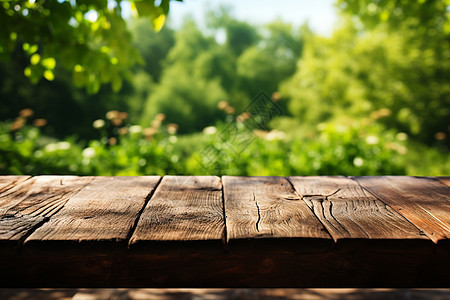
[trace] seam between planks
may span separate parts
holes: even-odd
[[[224,227],[223,229],[222,238],[222,242],[225,249],[225,251],[228,247],[228,236],[226,218],[227,218],[225,206],[225,194],[223,181],[221,176],[220,178],[221,190],[222,204],[223,222]]]
[[[43,220],[31,228],[23,237],[18,240],[18,251],[21,252],[28,237],[32,234],[39,228],[49,221],[54,216],[65,207],[65,206],[69,200],[80,192],[80,191],[85,189],[94,179],[94,177],[91,177],[89,181],[80,189],[76,192],[58,209],[50,216],[46,217],[43,218]],[[33,176],[32,178],[39,177],[37,176]],[[61,181],[62,183],[62,178]]]
[[[435,176],[429,177],[427,177],[413,176],[417,178],[422,178],[431,179],[436,182],[446,187],[450,188],[449,186],[448,186],[439,179],[440,178]],[[446,177],[445,175],[444,177]]]
[[[331,240],[335,243],[337,243],[336,242],[333,237],[324,224],[318,217],[314,211],[308,204],[304,199],[304,197],[299,194],[295,188],[295,187],[288,177],[284,177],[291,186],[294,192],[306,205],[311,211],[314,216],[319,222],[322,226],[325,231],[329,236]],[[337,191],[333,193],[334,195]],[[324,195],[319,195],[322,196]]]
[[[392,211],[399,215],[400,216],[406,221],[419,231],[420,235],[425,235],[428,239],[432,241],[436,244],[427,234],[425,234],[423,230],[418,227],[413,223],[405,216],[393,208],[388,204],[384,202],[382,198],[380,197],[375,193],[371,191],[362,185],[361,183],[354,179],[356,177],[354,176],[347,176],[347,177],[355,182],[365,191],[372,195],[378,200],[380,201],[387,207]],[[380,176],[383,177],[385,176]]]
[[[134,234],[140,219],[143,213],[149,202],[155,193],[160,184],[161,183],[164,176],[160,176],[159,180],[158,181],[154,187],[148,194],[145,199],[144,203],[142,207],[138,213],[133,224],[133,225],[129,231],[126,238],[125,239],[127,243],[127,247],[129,250],[130,246],[130,242],[133,235]]]

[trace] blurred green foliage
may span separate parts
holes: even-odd
[[[159,27],[165,19],[168,1],[161,1],[157,9],[152,2],[136,2],[135,9],[155,21],[133,18],[121,24],[122,29],[109,31],[109,38],[125,36],[116,44],[130,55],[127,59],[143,62],[133,66],[122,64],[123,71],[104,71],[125,80],[119,92],[110,80],[97,82],[94,89],[85,90],[73,83],[74,68],[64,68],[61,56],[41,62],[54,55],[46,54],[40,44],[37,49],[24,49],[22,41],[8,50],[9,60],[0,64],[0,174],[138,175],[145,174],[285,175],[375,175],[379,174],[450,175],[449,147],[450,143],[450,38],[448,1],[366,1],[338,0],[337,5],[340,12],[339,21],[331,37],[318,36],[305,25],[296,28],[279,20],[259,27],[234,18],[229,8],[219,8],[207,13],[207,29],[201,29],[189,18],[178,31],[166,25],[157,33],[152,27]],[[30,64],[50,68],[55,76],[54,80],[43,79],[33,86],[22,73]],[[267,105],[259,106],[254,99],[262,89],[267,92]],[[273,114],[266,108],[275,105],[278,110]],[[107,11],[118,16],[118,6]]]
[[[448,133],[450,121],[450,2],[446,0],[399,1],[391,0],[373,1],[339,0],[337,4],[342,11],[350,14],[354,19],[355,28],[354,47],[356,51],[352,53],[358,67],[365,69],[355,70],[360,77],[364,95],[372,107],[378,108],[382,106],[387,107],[392,111],[392,116],[386,119],[388,126],[398,128],[407,132],[424,142],[430,144],[434,142],[436,133]],[[450,146],[450,139],[446,139],[446,145]]]
[[[38,127],[27,125],[27,117],[21,117],[12,124],[3,124],[0,128],[0,171],[9,174],[50,174],[55,173],[93,175],[179,174],[281,175],[298,174],[351,174],[355,175],[372,174],[402,174],[406,172],[405,166],[396,160],[406,153],[404,137],[393,132],[381,134],[383,127],[378,124],[352,122],[347,125],[319,124],[316,138],[305,140],[287,140],[284,133],[276,130],[252,132],[247,130],[240,132],[234,127],[244,125],[238,121],[223,123],[217,127],[208,127],[202,135],[180,136],[176,134],[177,127],[173,123],[162,127],[163,115],[156,116],[151,127],[144,128],[139,125],[125,125],[117,123],[113,115],[120,115],[118,111],[110,111],[105,119],[96,120],[93,125],[102,137],[83,144],[76,143],[74,139],[43,141]],[[236,154],[235,149],[240,149],[238,143],[242,136],[247,134],[251,141],[243,150]],[[232,131],[224,140],[225,131]],[[235,135],[237,132],[240,136],[238,140]]]
[[[117,117],[122,113],[110,110],[105,118],[94,121],[93,125],[102,137],[83,143],[77,142],[72,137],[64,140],[49,139],[41,135],[39,127],[31,125],[28,117],[21,117],[11,124],[3,123],[0,127],[0,169],[2,174],[67,174],[90,175],[139,175],[148,174],[251,175],[255,176],[270,175],[285,176],[295,174],[322,175],[412,174],[419,175],[444,174],[450,167],[450,161],[440,151],[411,143],[405,133],[397,133],[393,130],[387,131],[375,117],[357,121],[349,119],[345,123],[337,124],[320,123],[313,137],[302,139],[289,139],[285,133],[277,130],[252,132],[247,130],[241,121],[233,120],[206,128],[201,134],[185,135],[177,135],[178,126],[172,123],[163,126],[164,116],[159,114],[153,121],[151,127],[144,128],[139,125],[122,124],[117,122]],[[244,148],[240,148],[243,136],[251,141]],[[419,146],[419,152],[407,150]],[[422,162],[412,165],[411,161]],[[237,127],[245,128],[241,132]],[[230,130],[231,134],[223,135]],[[239,139],[234,136],[238,132]]]

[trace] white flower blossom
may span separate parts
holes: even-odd
[[[356,167],[360,167],[364,164],[364,160],[363,159],[359,157],[355,157],[353,161],[353,163]]]
[[[139,125],[134,125],[130,127],[129,130],[130,133],[133,134],[142,132],[142,127]]]
[[[66,150],[70,148],[71,146],[71,144],[69,142],[65,141],[61,142],[58,142],[56,145],[59,150]]]
[[[87,147],[89,148],[85,148],[82,152],[82,156],[86,158],[91,158],[95,156],[95,149],[91,147]]]
[[[98,119],[93,122],[93,126],[95,129],[99,129],[104,127],[105,125],[105,121],[102,119]]]
[[[213,126],[209,126],[203,129],[203,134],[210,135],[215,134],[217,132],[217,128]]]
[[[371,145],[378,144],[379,140],[380,139],[376,136],[372,135],[368,136],[367,136],[365,140],[367,144]]]

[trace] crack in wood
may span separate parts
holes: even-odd
[[[228,245],[227,223],[226,220],[227,219],[225,205],[225,193],[224,189],[225,189],[222,178],[220,178],[221,189],[222,203],[222,209],[223,221],[224,227],[222,235],[222,239],[223,245],[224,245],[226,249]]]
[[[328,202],[330,205],[329,209],[327,210],[324,205],[324,199],[328,200],[326,196],[326,198],[321,196],[313,196],[316,197],[321,197],[318,199],[313,199],[311,200],[307,199],[303,200],[308,203],[309,202],[311,203],[313,212],[320,221],[325,225],[323,222],[325,222],[336,231],[340,234],[343,235],[342,231],[343,231],[347,234],[351,233],[339,222],[337,218],[333,215],[332,210],[333,205],[331,200]],[[337,227],[325,216],[325,212],[326,210],[330,212],[329,213],[332,219],[338,224],[339,224],[339,227]],[[317,209],[321,212],[321,216],[320,217],[319,212],[316,211],[316,206],[319,206],[314,204],[316,202],[320,203],[320,208]],[[336,241],[335,236],[331,235],[334,240]],[[310,198],[311,197],[305,196],[306,198]],[[337,191],[333,193],[334,195]]]
[[[43,218],[33,226],[32,226],[30,230],[18,240],[17,249],[19,253],[21,253],[25,243],[28,238],[32,234],[39,228],[50,220],[52,218],[49,216],[46,216],[42,217],[35,217],[38,218]],[[34,217],[36,216],[31,216]]]
[[[333,205],[332,201],[329,201],[329,211],[330,215],[342,228],[345,232],[349,234],[349,232],[337,219],[333,214],[332,209]],[[330,197],[334,195],[340,191],[342,189],[338,188],[335,192],[325,195],[323,195],[324,199],[324,200],[328,201],[329,200],[328,197]],[[323,202],[325,201],[321,201],[321,203],[323,211],[325,211],[325,208]],[[339,231],[335,226],[333,226],[335,228]]]
[[[255,204],[257,208],[258,218],[256,224],[256,229],[259,233],[260,232],[259,227],[259,225],[261,218],[260,208],[256,199],[255,193],[253,191],[253,199],[255,202]]]
[[[329,209],[330,216],[339,224],[341,228],[346,234],[350,235],[350,233],[338,220],[334,215],[332,211],[333,211],[333,205],[332,201],[329,201],[330,206]],[[339,233],[341,231],[330,223]],[[323,207],[323,203],[322,201],[322,205]]]
[[[27,242],[28,237],[29,237],[36,231],[46,223],[50,221],[52,217],[62,210],[67,203],[71,199],[64,200],[64,197],[71,192],[64,192],[58,197],[61,198],[52,202],[59,204],[52,208],[51,207],[52,205],[48,204],[36,210],[26,214],[21,213],[26,210],[20,210],[16,213],[32,218],[41,219],[41,220],[32,226],[30,230],[25,233],[22,237],[18,239],[18,243],[17,248],[19,253],[21,253],[24,246]],[[87,186],[94,180],[92,176],[81,188],[80,188],[71,195],[72,198]],[[63,182],[64,178],[63,177],[60,181],[61,184]],[[48,197],[46,200],[54,198],[52,197]],[[46,212],[48,206],[50,210]],[[58,208],[58,206],[62,201],[62,203]],[[36,195],[40,195],[37,192]]]
[[[139,221],[145,209],[151,198],[152,198],[160,184],[163,178],[162,176],[161,176],[156,184],[146,197],[144,203],[144,204],[141,209],[138,213],[136,217],[135,221],[128,234],[125,240],[129,242],[126,243],[128,244],[128,248],[130,248],[130,245],[131,239],[137,227]]]
[[[12,213],[7,213],[3,215],[0,217],[0,219],[12,219],[16,218],[16,213],[14,213],[10,214]]]
[[[302,194],[301,197],[302,201],[304,197],[322,197],[326,200],[328,200],[328,197],[330,197],[334,195],[340,191],[342,189],[338,188],[337,190],[332,193],[324,195],[322,194]]]
[[[328,236],[334,240],[334,238],[330,231],[325,225],[323,221],[316,213],[314,209],[314,205],[311,200],[305,199],[305,195],[300,194],[298,190],[295,187],[292,181],[287,177],[286,178],[290,185],[296,195],[298,195],[300,200],[304,201],[313,214],[317,219],[322,226],[324,228],[320,229],[324,231],[328,234]],[[328,196],[336,194],[340,189],[337,189],[336,191],[329,195]],[[319,196],[323,196],[321,195],[316,195]]]
[[[314,202],[320,203],[320,208],[323,219],[323,221],[326,221],[328,225],[341,234],[343,230],[346,234],[350,235],[350,233],[336,218],[333,214],[332,209],[333,205],[332,201],[329,201],[329,197],[336,195],[341,189],[340,187],[333,192],[328,194],[302,194],[300,198],[306,202],[306,203],[310,203],[311,208],[315,215],[321,220],[321,217],[314,204]],[[369,237],[368,233],[356,222],[349,217],[348,219],[358,227],[365,236]],[[325,215],[325,211],[328,211],[331,218],[338,224],[339,224],[339,228],[335,226],[332,222],[329,221]],[[329,209],[326,209],[324,203],[327,200],[329,204]],[[314,197],[318,197],[315,200]],[[311,197],[313,199],[307,199]],[[345,204],[348,205],[348,203]]]

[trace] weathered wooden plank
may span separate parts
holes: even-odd
[[[215,176],[165,176],[162,180],[143,212],[138,223],[135,231],[130,241],[130,244],[135,244],[147,241],[186,241],[209,240],[221,240],[223,237],[224,229],[223,210],[220,178]]]
[[[238,239],[246,239],[259,237],[276,238],[313,238],[330,239],[330,237],[322,225],[303,201],[296,194],[290,183],[284,177],[246,177],[224,176],[223,178],[227,236],[227,240]]]
[[[5,256],[0,255],[0,263],[4,272],[0,272],[0,287],[40,287],[44,286],[61,287],[198,287],[346,287],[448,287],[450,280],[448,254],[433,253],[432,249],[418,246],[410,240],[369,240],[374,243],[355,243],[354,247],[342,247],[329,243],[320,248],[316,243],[319,239],[263,239],[234,240],[225,252],[222,248],[220,242],[196,242],[152,243],[150,247],[132,247],[128,250],[123,250],[117,247],[90,247],[82,251],[75,251],[68,247],[55,247],[55,242],[39,249],[24,246],[23,253]]]
[[[130,231],[138,217],[139,213],[146,203],[146,197],[153,191],[160,179],[160,176],[141,176],[139,177],[95,177],[93,181],[68,201],[64,207],[46,223],[29,236],[25,242],[26,243],[41,241],[119,241],[127,239],[131,233]]]
[[[26,236],[28,232],[60,210],[68,200],[93,179],[89,177],[65,176],[37,176],[18,184],[4,192],[0,196],[0,241],[16,241]]]
[[[447,185],[445,186],[450,187],[450,177],[444,177],[440,176],[442,177],[436,177],[441,183]]]
[[[415,227],[404,218],[388,206],[363,189],[358,183],[351,179],[343,177],[310,176],[306,177],[301,176],[287,177],[302,198],[325,226],[332,236],[334,240],[359,238],[360,239],[429,239],[425,236],[420,234],[420,230]]]
[[[450,239],[450,191],[448,187],[432,179],[401,176],[383,176],[381,177],[354,177],[358,182],[377,197],[401,214],[417,227],[423,231],[428,237],[436,243],[440,240]]]
[[[8,176],[0,176],[0,194],[4,192],[18,184],[30,178],[30,176],[15,176],[12,175]]]
[[[51,243],[37,241],[38,247],[31,247],[31,242],[18,251],[3,251],[5,244],[0,238],[0,264],[5,271],[0,273],[0,287],[40,287],[44,286],[63,287],[180,287],[349,287],[448,287],[450,280],[448,252],[428,240],[404,239],[348,239],[344,242],[334,245],[324,230],[325,237],[319,237],[321,224],[307,204],[302,201],[288,181],[284,178],[258,177],[234,181],[228,194],[235,206],[234,227],[245,233],[240,227],[247,226],[252,234],[250,238],[233,239],[224,249],[219,241],[224,227],[222,198],[220,179],[211,176],[209,181],[201,177],[170,177],[164,186],[159,186],[140,217],[142,227],[136,236],[139,245],[149,240],[152,247],[111,247],[111,243],[100,243],[98,238],[82,248],[45,235]],[[49,223],[66,212],[74,218],[74,228],[79,224],[83,232],[84,221],[93,222],[98,217],[106,217],[101,221],[111,220],[111,227],[106,226],[105,232],[109,233],[115,222],[130,222],[120,217],[130,212],[111,199],[111,206],[100,208],[90,195],[99,194],[103,200],[121,186],[96,181],[70,198],[61,210],[50,218]],[[33,189],[19,189],[15,186],[0,195],[0,209],[28,211],[36,211],[40,214],[52,214],[56,210],[42,205],[55,191]],[[338,197],[332,201],[342,201],[340,191],[335,193],[331,185],[322,187],[320,196]],[[40,196],[43,200],[36,203],[36,208],[27,207],[23,202]],[[288,238],[285,228],[298,233],[296,238]],[[433,179],[434,183],[442,187],[446,196],[448,188]],[[422,198],[415,196],[406,200],[420,202]],[[428,188],[417,192],[429,197]],[[121,190],[117,193],[136,193],[131,187],[128,192]],[[19,185],[30,187],[29,179]],[[231,185],[224,185],[224,197]],[[350,194],[360,195],[349,186]],[[126,230],[119,230],[118,236],[123,236]],[[165,237],[173,229],[175,236]],[[21,216],[25,218],[34,217],[31,213]],[[3,197],[14,192],[14,197]],[[68,226],[69,234],[75,229]],[[109,211],[107,216],[102,216],[105,210]],[[202,242],[214,239],[214,243]],[[17,220],[8,219],[15,225]],[[88,227],[96,227],[91,222]],[[131,203],[130,211],[135,209]],[[96,214],[84,214],[92,211]],[[57,231],[64,237],[64,232]]]

